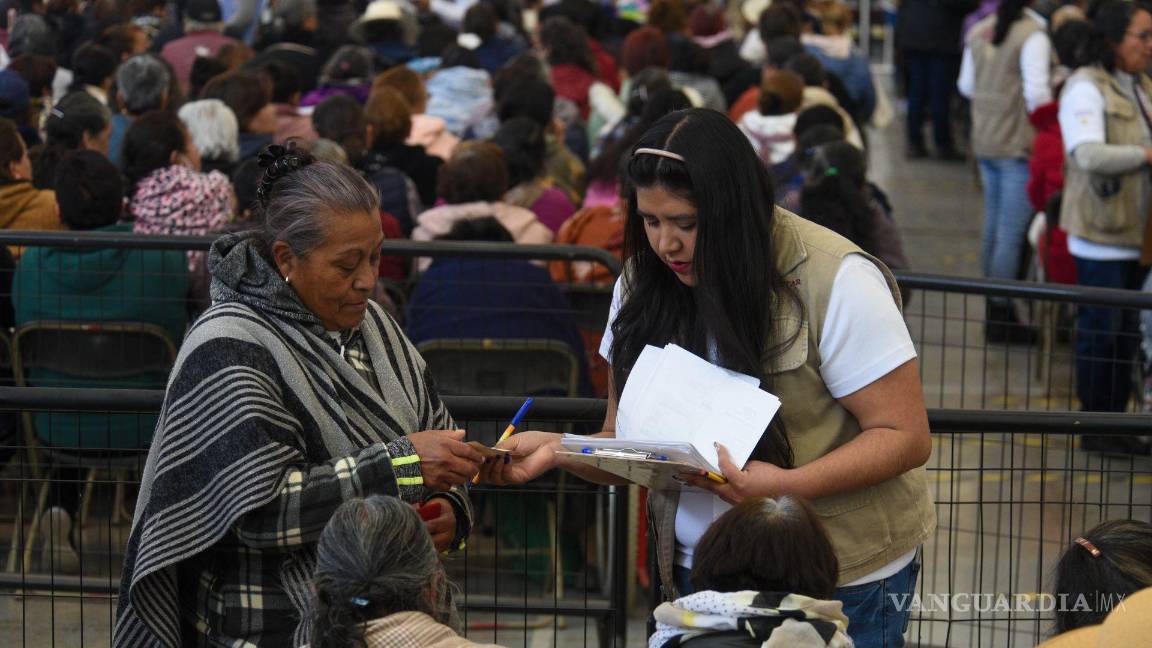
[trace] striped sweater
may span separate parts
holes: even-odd
[[[422,359],[394,321],[374,303],[357,330],[372,371],[370,382],[342,356],[316,318],[257,250],[249,234],[221,236],[210,252],[213,304],[190,329],[177,358],[145,468],[123,570],[113,646],[299,646],[306,643],[316,540],[331,514],[346,499],[374,494],[396,495],[413,502],[427,499],[416,454],[404,435],[421,430],[454,428],[454,422],[440,400]],[[457,511],[462,536],[470,527],[470,510],[464,492],[447,493]]]

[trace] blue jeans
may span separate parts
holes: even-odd
[[[930,110],[935,144],[938,151],[953,149],[952,127],[950,113],[951,98],[956,84],[960,66],[960,56],[917,52],[905,52],[905,61],[907,80],[907,106],[906,129],[907,144],[923,146],[924,140],[923,129],[926,107]]]
[[[1138,358],[1138,351],[1140,340],[1138,311],[1097,306],[1079,306],[1077,311],[1076,350],[1076,371],[1077,393],[1083,411],[1125,412],[1132,393],[1132,369]],[[1079,285],[1085,286],[1140,290],[1146,271],[1135,261],[1099,261],[1074,257]]]
[[[1027,193],[1027,184],[1029,177],[1028,159],[978,158],[978,164],[984,192],[985,216],[982,237],[981,267],[984,277],[1003,279],[1017,279],[1022,251],[1033,211]]]
[[[918,555],[909,565],[891,577],[859,585],[838,588],[835,592],[833,598],[843,603],[843,612],[849,619],[848,633],[857,648],[901,648],[905,645],[904,636],[910,616],[910,606],[906,604],[903,609],[898,609],[898,602],[907,600],[914,591],[920,567],[920,556]]]

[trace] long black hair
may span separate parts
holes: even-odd
[[[763,369],[796,340],[799,330],[785,330],[777,315],[787,301],[800,308],[799,294],[785,282],[776,265],[776,243],[772,236],[775,219],[774,196],[770,177],[746,138],[724,114],[706,109],[689,109],[671,113],[658,120],[638,141],[635,148],[657,148],[683,156],[683,162],[649,154],[631,155],[624,169],[628,214],[625,229],[625,258],[629,258],[626,289],[636,299],[625,299],[612,326],[613,340],[611,351],[616,396],[621,397],[629,372],[645,346],[675,343],[705,358],[714,347],[714,361],[722,367],[761,378],[761,388],[772,391],[772,376]],[[693,263],[697,284],[691,288],[680,282],[648,243],[643,221],[637,212],[636,188],[659,187],[691,203],[697,208],[696,242]],[[785,467],[793,466],[792,450],[779,417],[766,430],[752,456]]]
[[[996,20],[994,28],[993,37],[991,43],[995,46],[1001,45],[1007,37],[1010,30],[1014,23],[1022,16],[1024,8],[1028,6],[1031,0],[1000,0],[996,13]]]

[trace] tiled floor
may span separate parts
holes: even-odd
[[[925,546],[920,591],[925,601],[929,595],[988,595],[1032,595],[1048,589],[1055,557],[1074,535],[1105,518],[1152,516],[1152,463],[1102,459],[1076,451],[1064,436],[939,434],[929,473],[940,519],[937,533]],[[1029,348],[985,348],[982,335],[983,300],[918,290],[906,310],[909,325],[919,348],[928,407],[996,409],[1069,409],[1073,404],[1068,348],[1057,346],[1046,362]],[[902,157],[901,125],[897,122],[884,132],[871,132],[870,177],[889,193],[913,271],[978,277],[982,203],[974,167],[925,159],[911,164]],[[0,636],[5,646],[84,646],[95,648],[108,645],[112,601],[106,597],[54,598],[31,593],[23,598],[0,592]],[[1049,630],[1048,615],[976,610],[994,606],[977,601],[972,610],[925,611],[909,631],[912,646],[1031,646]],[[598,646],[596,624],[573,618],[533,617],[508,619],[474,614],[469,617],[472,638],[515,646]],[[643,647],[646,610],[640,603],[630,617],[628,647]],[[107,538],[106,528],[92,533]]]

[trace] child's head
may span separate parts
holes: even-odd
[[[777,499],[750,498],[735,506],[712,524],[696,546],[691,574],[691,582],[696,591],[708,590],[726,592],[750,590],[794,593],[820,599],[831,598],[836,587],[839,570],[838,562],[823,525],[811,507],[802,500],[788,495]]]
[[[1152,586],[1152,524],[1136,520],[1113,520],[1102,523],[1075,540],[1066,550],[1057,564],[1054,594],[1067,596],[1067,601],[1074,602],[1081,596],[1090,603],[1088,611],[1070,604],[1056,614],[1057,633],[1102,623],[1110,609],[1096,609],[1095,601],[1115,600],[1118,595],[1127,595]]]

